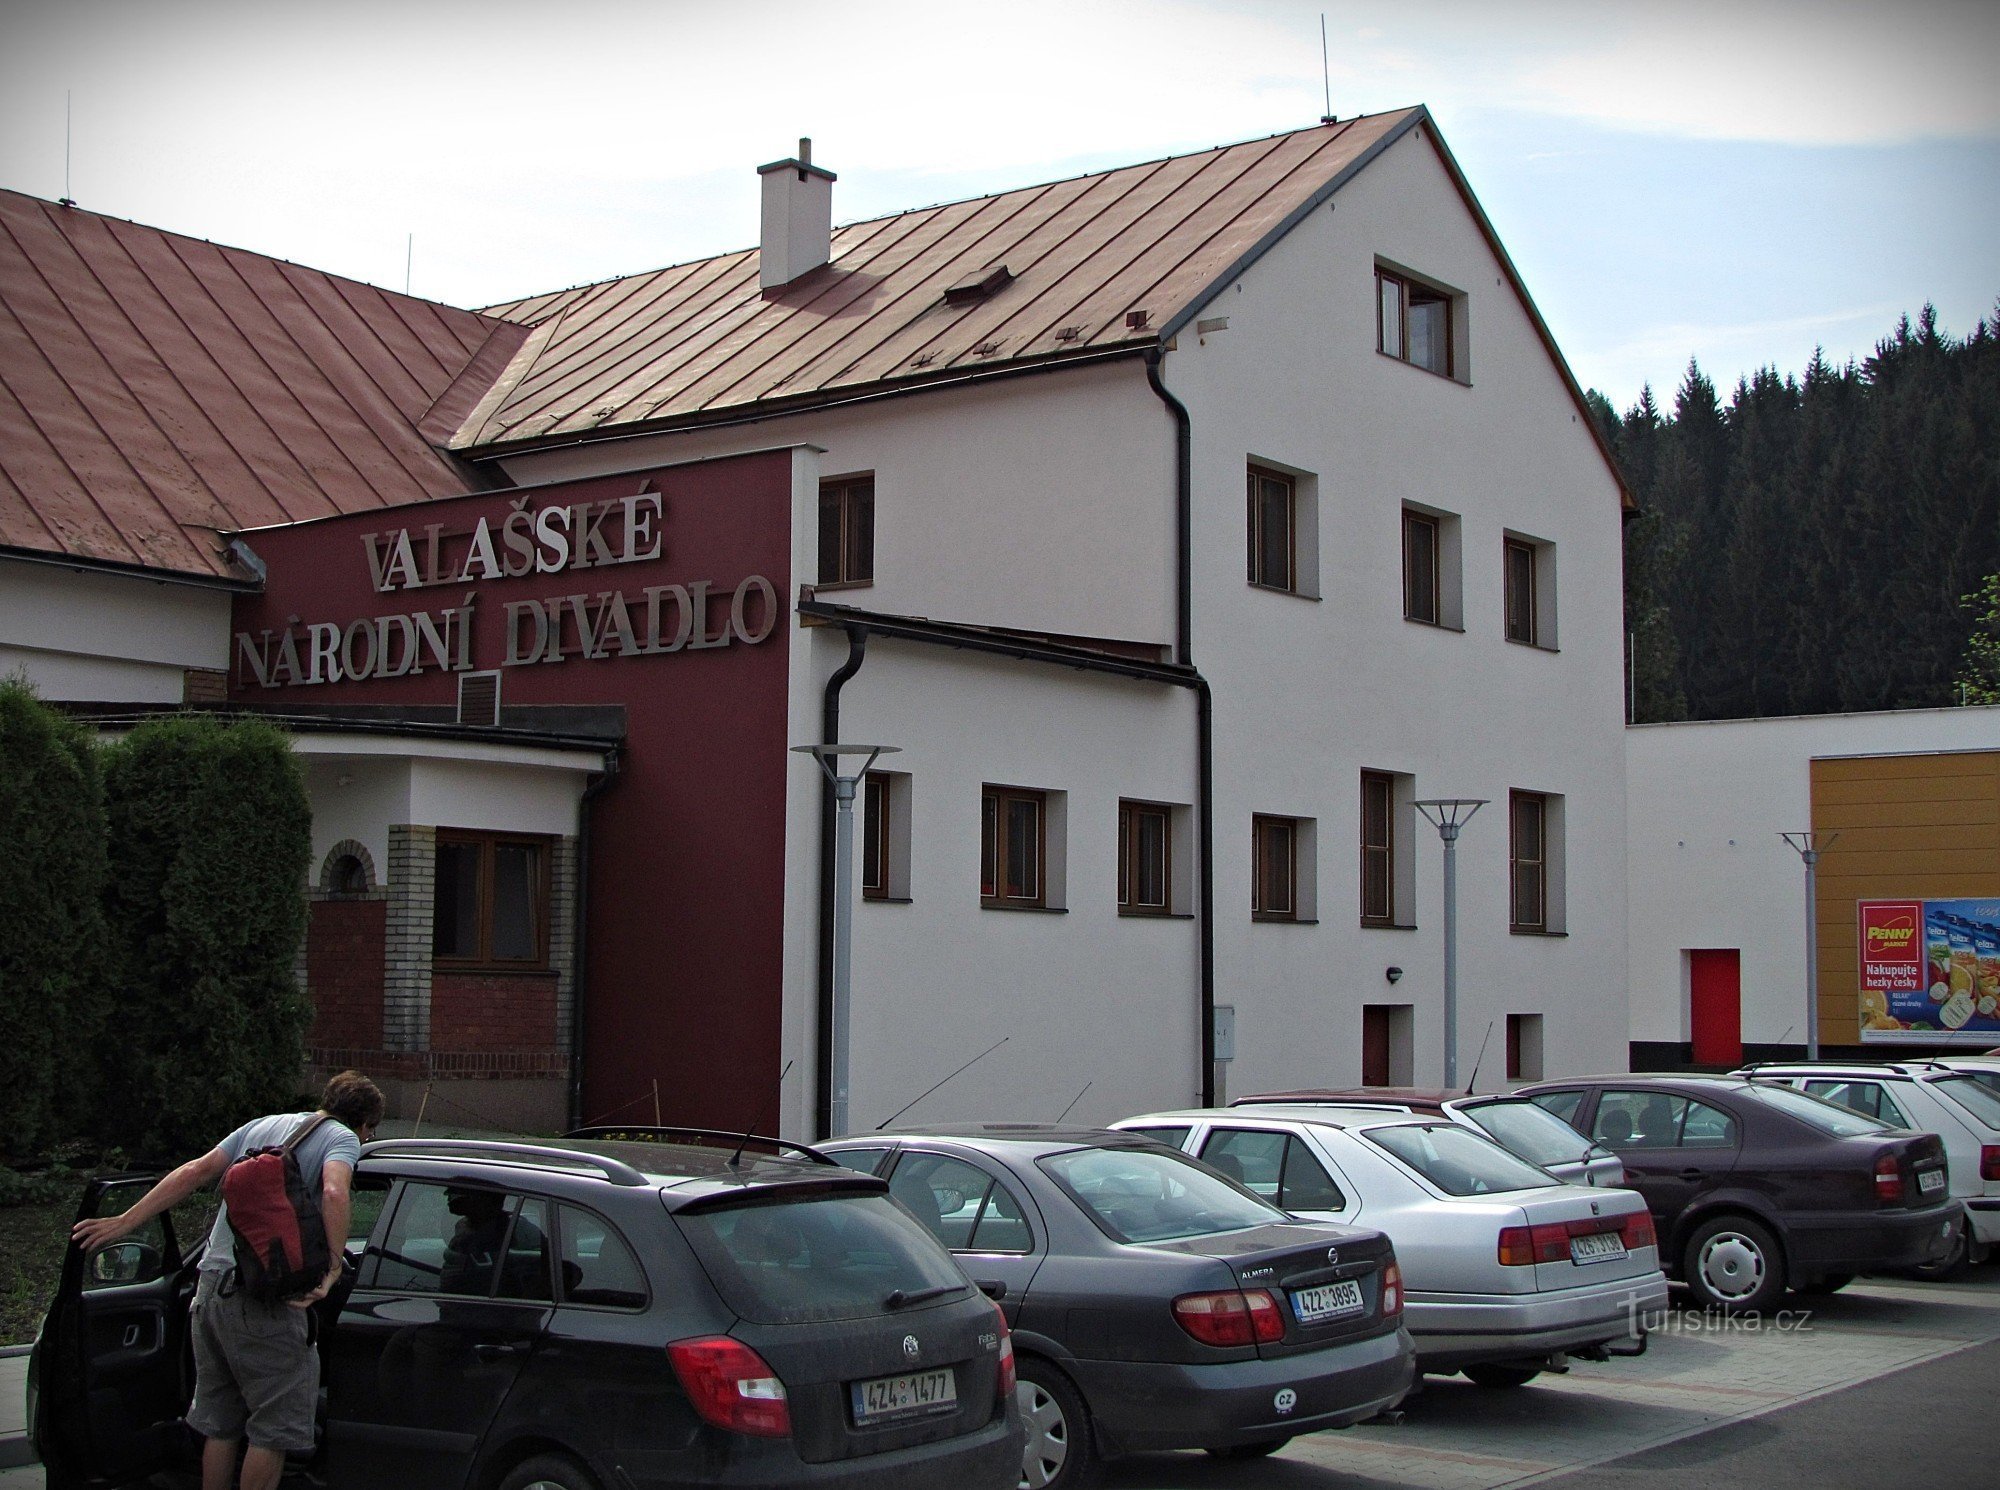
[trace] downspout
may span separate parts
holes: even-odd
[[[833,932],[836,909],[833,903],[835,873],[836,800],[832,784],[821,771],[821,785],[818,952],[816,1026],[815,1139],[837,1136],[830,1133],[833,1036]],[[840,693],[845,683],[858,672],[864,660],[868,632],[864,626],[848,626],[849,655],[845,663],[828,678],[822,699],[822,743],[831,744],[839,742]]]
[[[1200,1090],[1202,1107],[1213,1106],[1215,1095],[1214,876],[1212,696],[1208,681],[1197,673],[1198,830],[1199,858],[1197,921],[1199,949]],[[1192,434],[1190,413],[1161,380],[1164,349],[1156,346],[1144,354],[1148,382],[1175,421],[1177,551],[1176,662],[1192,670]]]
[[[571,1067],[568,1098],[569,1128],[587,1126],[582,1107],[587,966],[587,955],[592,804],[614,781],[618,771],[618,754],[615,748],[606,754],[605,769],[589,783],[579,800],[577,812],[577,836],[576,894],[573,918],[570,1039]]]

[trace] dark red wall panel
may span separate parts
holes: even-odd
[[[386,904],[379,900],[321,900],[310,905],[307,938],[307,975],[315,1007],[309,1042],[313,1048],[375,1048],[383,1042]]]
[[[476,671],[500,666],[503,705],[624,705],[628,732],[616,779],[595,804],[589,884],[584,1116],[650,1117],[655,1081],[666,1121],[724,1127],[765,1119],[779,1069],[789,634],[791,455],[782,451],[515,492],[476,495],[248,534],[248,542],[270,570],[266,593],[237,601],[235,632],[305,637],[312,624],[463,608],[471,596],[471,658]],[[426,526],[443,524],[441,569],[451,575],[480,517],[496,530],[523,499],[532,510],[625,498],[643,490],[661,494],[660,556],[644,561],[377,592],[363,535],[409,529],[422,568]],[[750,575],[770,582],[775,615],[751,603],[746,629],[770,628],[763,640],[639,655],[617,641],[601,657],[580,657],[573,616],[565,615],[563,661],[506,666],[508,603],[580,595],[590,607],[615,591],[642,632],[645,588],[710,585],[709,636],[729,626],[729,598]],[[458,674],[431,667],[402,677],[294,683],[281,665],[267,687],[239,654],[232,664],[232,697],[255,707],[370,705],[455,706]],[[434,1005],[433,1049],[447,1050]],[[606,546],[622,555],[619,533]]]

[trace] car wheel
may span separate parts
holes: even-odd
[[[1516,1388],[1524,1385],[1542,1374],[1539,1368],[1490,1363],[1470,1365],[1463,1368],[1463,1374],[1476,1385],[1487,1388]]]
[[[1838,1291],[1853,1281],[1855,1275],[1848,1273],[1836,1273],[1822,1276],[1802,1286],[1799,1290],[1802,1294],[1817,1296],[1829,1295]]]
[[[1683,1253],[1683,1275],[1697,1303],[1706,1308],[1718,1308],[1729,1312],[1758,1313],[1777,1303],[1786,1290],[1785,1263],[1775,1235],[1763,1224],[1746,1216],[1722,1215],[1701,1223],[1689,1238]]]
[[[538,1455],[523,1462],[501,1481],[499,1490],[599,1490],[597,1480],[577,1462],[565,1456],[554,1454]]]
[[[1223,1460],[1240,1461],[1260,1459],[1272,1455],[1291,1441],[1289,1437],[1285,1437],[1252,1443],[1207,1448],[1204,1452],[1213,1457]]]
[[[1070,1379],[1052,1364],[1034,1357],[1023,1357],[1017,1367],[1017,1400],[1027,1432],[1019,1490],[1076,1490],[1096,1482],[1099,1465],[1093,1445],[1088,1408]]]

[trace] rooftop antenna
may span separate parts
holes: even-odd
[[[1330,89],[1330,65],[1328,53],[1326,21],[1323,11],[1320,16],[1320,26],[1322,37],[1322,53],[1324,96],[1324,111],[1320,122],[1325,125],[1334,123],[1338,121],[1331,108]]]
[[[738,1166],[745,1148],[756,1132],[757,1128],[762,1126],[765,1119],[761,1113],[755,1123],[744,1132],[735,1150],[727,1162],[732,1168]],[[784,1081],[794,1063],[789,1060],[781,1071],[778,1083],[771,1102],[776,1103]]]
[[[876,1131],[880,1131],[948,1082],[1008,1042],[1011,1037],[1004,1037],[930,1087],[878,1124]]]
[[[1472,1069],[1472,1073],[1467,1084],[1465,1095],[1469,1096],[1474,1093],[1479,1068],[1483,1060],[1483,1055],[1494,1027],[1494,1021],[1490,1021]]]
[[[59,205],[72,208],[76,203],[71,193],[71,155],[72,151],[71,90],[65,91],[65,178],[63,195],[59,200]]]
[[[1062,1121],[1087,1092],[1094,1083],[1093,1079],[1086,1082],[1085,1086],[1058,1115],[1055,1121],[1055,1125],[1060,1125]]]

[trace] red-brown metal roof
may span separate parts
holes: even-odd
[[[534,328],[505,374],[450,441],[454,449],[487,452],[630,426],[666,425],[757,406],[1154,344],[1176,315],[1193,308],[1344,173],[1423,114],[1406,109],[846,226],[834,231],[831,262],[766,295],[760,290],[755,249],[493,307],[490,313]],[[989,295],[947,305],[945,291],[1004,263],[1012,278]]]
[[[0,548],[208,578],[244,578],[222,554],[217,532],[398,504],[478,488],[483,479],[440,447],[493,384],[528,333],[522,327],[268,258],[0,190]]]

